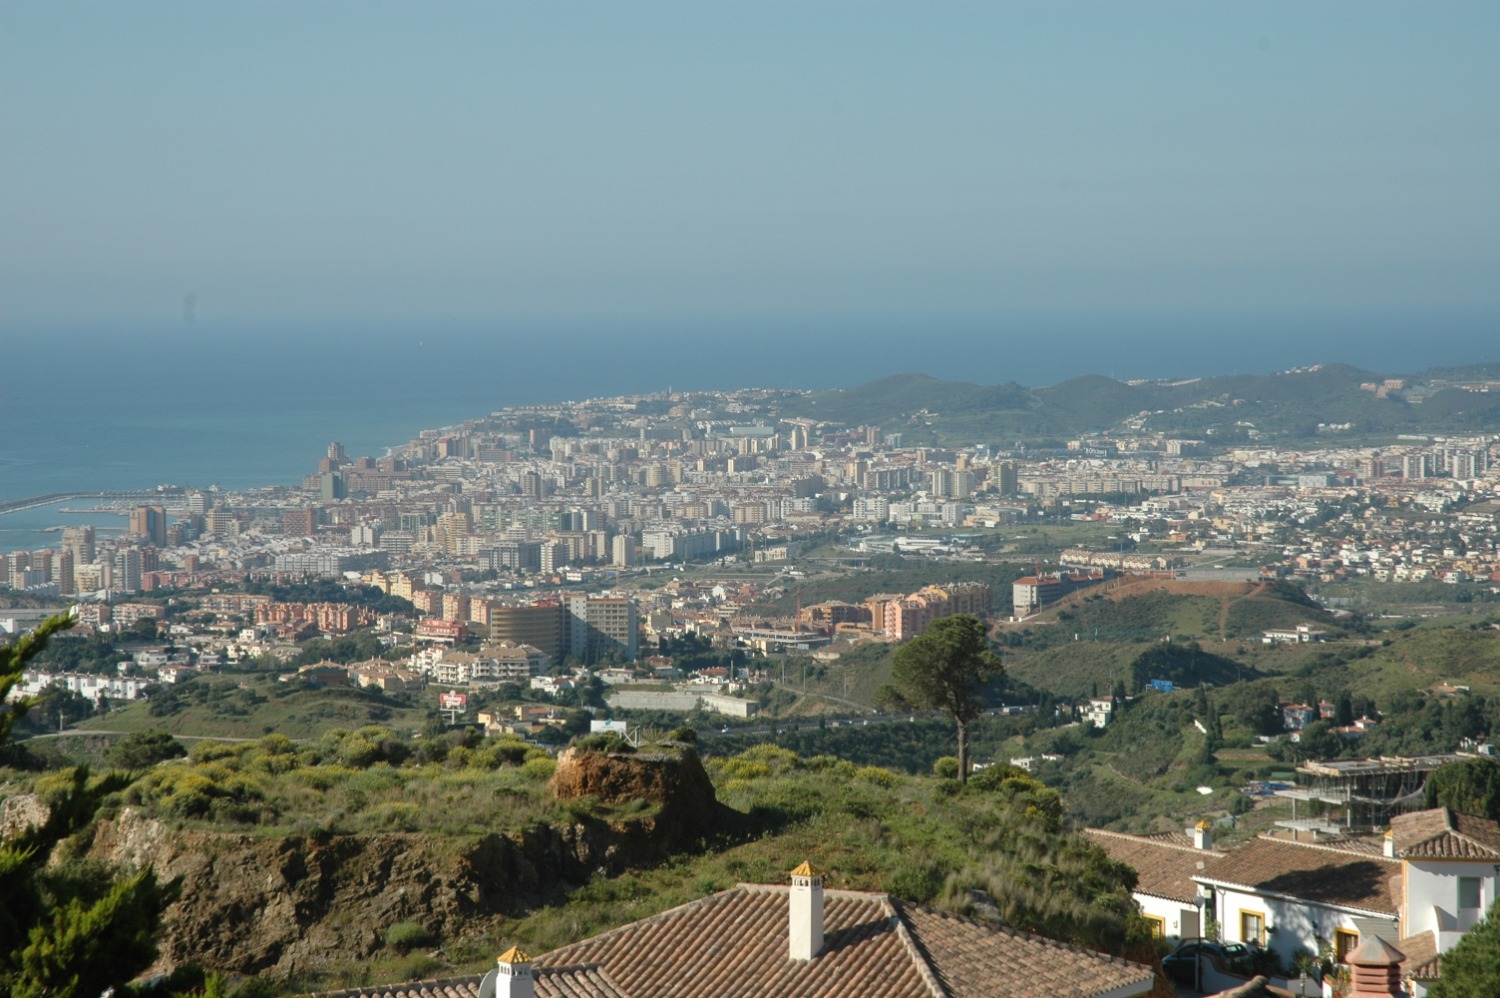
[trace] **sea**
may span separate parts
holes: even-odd
[[[292,325],[105,328],[0,328],[0,500],[59,492],[149,488],[162,484],[238,489],[295,482],[315,470],[330,441],[341,441],[350,455],[379,455],[426,429],[450,425],[506,407],[636,393],[744,387],[837,388],[909,371],[983,384],[1048,385],[1089,373],[1128,379],[1265,373],[1310,363],[1345,362],[1387,375],[1500,359],[1500,340],[1491,314],[1300,316],[1270,313],[1160,317],[1057,313],[1044,315],[815,317],[552,323],[538,322],[462,326]],[[118,514],[65,512],[90,505],[77,500],[0,516],[0,551],[55,547],[63,525],[122,526]]]

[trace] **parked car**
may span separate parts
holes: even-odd
[[[1249,952],[1244,943],[1220,943],[1208,939],[1184,939],[1168,954],[1162,958],[1162,966],[1169,979],[1178,984],[1190,986],[1197,982],[1197,962],[1201,958],[1207,961],[1216,957],[1221,964],[1244,956]]]

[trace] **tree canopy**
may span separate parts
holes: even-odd
[[[920,635],[895,652],[892,684],[879,690],[876,696],[886,704],[941,710],[953,719],[957,727],[959,778],[966,781],[969,769],[967,732],[969,724],[983,711],[986,689],[1004,673],[999,657],[991,650],[983,620],[969,613],[935,619]]]
[[[1474,758],[1443,766],[1430,775],[1425,786],[1427,807],[1443,806],[1458,812],[1500,820],[1500,765],[1486,758]]]

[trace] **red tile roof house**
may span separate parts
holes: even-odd
[[[1015,931],[1001,929],[876,893],[823,889],[821,875],[805,863],[791,873],[791,887],[744,884],[555,950],[534,961],[515,948],[500,956],[487,976],[334,992],[324,998],[759,998],[971,998],[1136,998],[1152,991],[1155,972],[1147,966]]]
[[[1341,838],[1311,844],[1263,835],[1231,851],[1216,851],[1200,826],[1198,851],[1187,847],[1182,836],[1136,836],[1090,830],[1089,836],[1115,858],[1138,870],[1135,896],[1145,915],[1164,919],[1164,934],[1189,938],[1198,925],[1186,908],[1197,903],[1187,884],[1219,927],[1219,939],[1262,946],[1275,951],[1285,965],[1298,949],[1317,954],[1322,943],[1340,960],[1364,940],[1383,939],[1404,955],[1403,972],[1417,998],[1439,974],[1439,955],[1449,950],[1500,896],[1500,824],[1439,808],[1394,817],[1385,837]],[[1181,908],[1180,928],[1174,932],[1167,917]]]

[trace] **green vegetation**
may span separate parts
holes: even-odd
[[[1488,759],[1472,759],[1442,767],[1430,775],[1425,786],[1427,807],[1443,806],[1459,812],[1500,820],[1500,765]]]
[[[174,887],[160,884],[149,869],[130,875],[103,865],[64,856],[61,863],[49,863],[54,847],[90,824],[104,797],[119,787],[113,776],[92,778],[86,768],[77,767],[50,773],[37,780],[34,790],[48,814],[41,825],[33,825],[0,846],[0,959],[0,991],[16,998],[99,994],[110,988],[121,989],[156,957],[154,936],[162,912],[173,897]],[[56,615],[9,648],[0,648],[0,703],[14,686],[27,663],[41,651],[50,637],[69,626],[68,617]],[[14,719],[24,714],[29,704],[19,700],[0,713],[0,749],[6,748]]]
[[[132,732],[159,729],[181,736],[256,738],[273,731],[295,739],[316,738],[331,727],[356,727],[373,722],[411,731],[419,730],[428,722],[430,711],[406,695],[388,695],[377,690],[342,686],[316,687],[300,681],[282,682],[263,672],[198,676],[185,683],[159,688],[149,701],[135,701],[80,724],[78,731],[103,730]]]
[[[306,833],[315,829],[344,832],[404,831],[436,835],[472,836],[497,831],[497,815],[512,828],[561,816],[544,789],[554,765],[545,750],[511,739],[485,739],[459,731],[418,740],[402,739],[389,729],[371,726],[349,731],[334,728],[313,744],[298,744],[278,734],[243,743],[198,742],[187,760],[159,765],[124,790],[117,800],[159,817],[225,825],[255,826],[260,834]]]
[[[351,604],[365,607],[383,614],[414,615],[415,606],[404,598],[386,594],[377,587],[326,579],[293,584],[276,584],[251,580],[245,582],[243,589],[247,594],[266,595],[277,601],[314,603],[318,602]]]
[[[186,755],[186,749],[167,732],[159,729],[130,734],[112,747],[109,753],[109,762],[118,768],[131,770],[148,768],[156,763]]]

